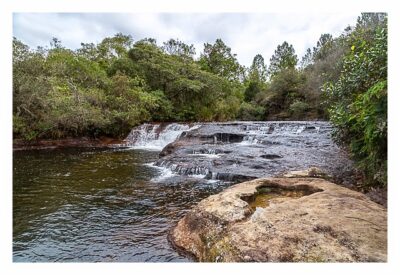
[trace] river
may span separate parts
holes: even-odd
[[[13,262],[24,262],[183,262],[192,260],[176,252],[167,240],[168,232],[191,207],[201,200],[226,188],[236,182],[252,178],[271,176],[290,170],[296,170],[317,166],[331,173],[344,170],[352,165],[330,138],[331,126],[325,122],[287,122],[241,123],[213,123],[198,125],[143,125],[132,130],[125,146],[105,149],[85,148],[74,148],[14,151],[13,162]],[[163,157],[159,158],[159,153],[164,148],[162,152]]]
[[[159,152],[154,151],[115,149],[58,149],[49,150],[15,151],[13,163],[14,169],[13,196],[13,261],[18,262],[91,262],[102,261],[135,262],[148,262],[189,261],[189,259],[178,254],[169,244],[166,237],[169,229],[198,201],[224,188],[223,184],[219,184],[214,181],[188,181],[179,185],[155,180],[163,171],[147,164],[156,161]]]

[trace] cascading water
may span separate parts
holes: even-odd
[[[257,144],[260,141],[254,136],[246,136],[242,139],[244,140],[240,143],[243,145]]]
[[[262,144],[263,143],[268,144],[272,143],[276,140],[280,140],[285,139],[292,137],[297,138],[303,136],[307,136],[307,139],[310,134],[318,134],[320,130],[320,124],[329,131],[332,130],[330,126],[320,122],[266,122],[261,125],[249,125],[244,128],[246,135],[243,139],[243,141],[239,144],[244,145]]]
[[[127,139],[127,144],[133,147],[148,150],[162,150],[160,158],[150,165],[159,170],[159,175],[155,181],[173,177],[196,177],[208,180],[215,180],[237,182],[253,178],[275,175],[284,171],[305,169],[312,166],[316,166],[334,171],[336,164],[341,166],[343,162],[339,155],[339,150],[329,137],[333,127],[328,123],[320,121],[295,121],[291,122],[273,121],[266,122],[197,123],[193,128],[186,124],[145,124],[132,130]],[[337,159],[334,165],[330,162]],[[174,143],[164,149],[169,143]],[[173,142],[179,140],[178,144]]]
[[[198,130],[187,132],[179,138],[179,142],[170,146],[154,165],[171,170],[173,176],[190,176],[194,175],[205,176],[205,179],[225,181],[238,182],[253,178],[272,176],[291,170],[302,170],[315,166],[333,173],[340,170],[345,162],[339,149],[332,141],[330,137],[332,127],[328,122],[318,121],[270,121],[266,122],[242,122],[220,123],[203,123]],[[345,167],[351,167],[350,161]]]
[[[125,140],[127,145],[131,146],[134,148],[139,149],[154,150],[161,151],[165,146],[174,141],[185,131],[190,129],[189,125],[173,123],[168,125],[164,128],[162,124],[144,124],[133,129],[130,133]]]

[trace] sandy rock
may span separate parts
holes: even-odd
[[[169,238],[175,246],[195,256],[199,261],[252,262],[385,262],[387,255],[387,213],[385,208],[373,202],[362,194],[337,185],[320,178],[265,178],[237,184],[216,195],[203,200],[183,218],[171,232]]]
[[[290,171],[284,174],[283,173],[283,177],[288,178],[304,178],[313,177],[324,178],[326,179],[330,177],[330,176],[317,167],[312,167],[306,170],[294,171]]]

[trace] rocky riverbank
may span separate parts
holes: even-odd
[[[106,137],[96,138],[80,137],[82,138],[68,138],[53,140],[35,140],[31,141],[19,140],[13,140],[13,150],[30,150],[51,149],[73,147],[86,147],[107,148],[115,146],[124,146],[124,141],[119,139],[110,138]]]
[[[290,173],[289,177],[257,179],[235,185],[218,194],[205,199],[196,206],[174,227],[169,236],[170,241],[179,249],[193,256],[200,261],[215,262],[385,262],[387,258],[387,213],[385,208],[373,202],[362,194],[337,185],[321,178],[314,178],[322,175],[311,170],[306,173],[309,177],[303,177],[304,173]]]

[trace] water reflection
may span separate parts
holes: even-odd
[[[198,201],[227,187],[222,183],[209,182],[199,179],[177,179],[164,182],[156,182],[149,180],[159,175],[160,171],[146,164],[156,160],[158,153],[138,150],[58,149],[57,150],[19,151],[14,152],[13,197],[13,261],[63,262],[76,261],[189,261],[172,249],[166,238],[168,230]]]

